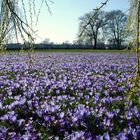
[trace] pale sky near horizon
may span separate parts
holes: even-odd
[[[78,19],[86,13],[94,9],[98,6],[98,7],[102,4],[100,3],[106,1],[104,0],[58,0],[53,0],[54,4],[48,2],[48,5],[49,3],[52,14],[51,16],[47,10],[47,8],[44,4],[41,10],[41,13],[39,17],[39,21],[36,29],[38,30],[37,34],[38,34],[40,38],[37,38],[36,43],[40,43],[42,41],[46,38],[47,38],[51,39],[49,40],[55,43],[62,43],[66,41],[68,41],[71,43],[76,39],[78,31],[79,20]],[[124,11],[127,11],[125,10],[129,9],[129,0],[109,0],[108,4],[107,4],[103,10],[108,10],[106,11],[120,9]],[[39,7],[40,3],[39,0],[38,1],[38,3],[36,0],[36,7]]]

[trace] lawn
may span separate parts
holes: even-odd
[[[39,49],[41,50],[37,49],[32,51],[37,52],[47,52],[51,53],[51,52],[55,53],[64,52],[64,53],[67,52],[65,53],[69,52],[73,53],[74,52],[89,53],[131,53],[135,51],[131,50],[126,50],[128,49],[120,50],[114,50],[108,49],[110,50],[105,49],[107,50],[103,49]],[[19,50],[8,50],[4,51],[4,53],[7,53],[20,52]],[[0,53],[3,53],[3,51],[0,51]],[[26,50],[23,51],[26,52]]]
[[[54,53],[59,52],[83,52],[88,53],[86,52],[100,53],[104,52],[115,53],[128,53],[133,51],[129,50],[106,50],[102,49],[104,50],[100,49],[43,49],[41,50],[36,50],[36,52],[56,52]]]

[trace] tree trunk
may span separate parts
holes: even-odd
[[[93,49],[97,49],[97,38],[95,37],[93,38],[94,44],[93,45]]]
[[[117,49],[120,50],[121,48],[121,41],[119,40],[115,41],[117,42]]]

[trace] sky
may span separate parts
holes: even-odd
[[[46,3],[43,4],[40,15],[39,16],[39,20],[37,25],[35,28],[37,31],[38,36],[35,42],[38,43],[39,43],[45,39],[45,38],[49,38],[51,42],[58,43],[62,43],[67,41],[71,43],[75,40],[77,39],[78,28],[79,24],[79,17],[83,16],[84,14],[89,12],[93,9],[100,6],[102,1],[103,2],[106,0],[53,0],[54,3],[53,4],[49,2],[48,3],[50,7],[52,14],[52,15],[49,13],[45,4]],[[109,0],[109,1],[103,10],[105,10],[107,11],[120,9],[124,11],[128,11],[126,10],[129,9],[129,0]],[[37,0],[36,3],[36,9],[40,6],[41,0]]]

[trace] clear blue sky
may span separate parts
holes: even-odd
[[[49,3],[52,12],[52,16],[49,14],[45,5],[46,4],[43,5],[39,19],[38,26],[37,24],[38,35],[42,38],[39,38],[35,41],[37,42],[41,42],[43,39],[48,38],[53,42],[57,43],[61,43],[66,41],[73,42],[76,38],[76,36],[78,32],[78,26],[79,22],[78,18],[88,12],[100,5],[102,4],[100,3],[106,1],[104,0],[53,0],[54,4]],[[115,9],[120,9],[124,11],[125,11],[129,8],[129,4],[128,0],[109,0],[107,6],[105,6],[104,10],[108,10],[107,11]],[[36,5],[37,6],[39,7],[40,3],[41,0],[37,0]]]

